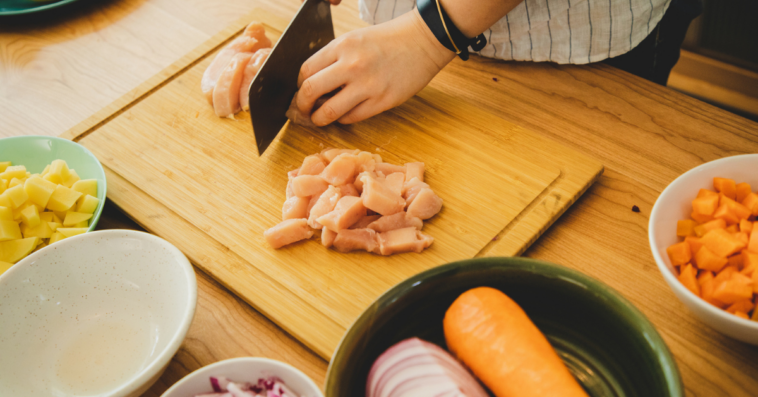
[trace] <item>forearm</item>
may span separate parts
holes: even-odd
[[[524,0],[438,0],[445,11],[460,31],[467,37],[472,38],[482,33],[493,25]]]

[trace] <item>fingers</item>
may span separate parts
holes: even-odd
[[[340,4],[341,2],[341,0],[330,0],[330,3],[335,6]]]
[[[301,87],[304,81],[317,73],[333,64],[337,61],[338,57],[337,51],[334,51],[334,45],[335,41],[332,41],[323,48],[306,60],[301,67],[298,77],[298,87]]]
[[[311,114],[315,103],[322,96],[331,92],[345,84],[346,80],[345,73],[340,72],[338,65],[334,64],[307,79],[301,86],[296,97],[296,104],[298,109],[305,114]]]
[[[312,114],[311,118],[312,122],[318,126],[325,126],[339,119],[345,114],[352,111],[355,107],[360,105],[369,97],[365,90],[353,88],[348,86],[327,101]]]
[[[390,108],[380,103],[376,99],[372,98],[364,101],[350,110],[350,111],[338,118],[339,123],[344,124],[350,124],[362,121],[380,113]]]

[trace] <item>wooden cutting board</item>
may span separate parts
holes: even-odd
[[[107,169],[111,199],[146,228],[176,244],[197,265],[328,360],[344,332],[365,307],[388,288],[410,276],[443,263],[484,255],[519,255],[594,182],[604,168],[598,162],[429,87],[403,105],[366,121],[348,126],[335,125],[317,130],[289,125],[259,159],[247,112],[238,114],[235,120],[217,118],[199,90],[201,76],[218,48],[239,33],[248,20],[264,20],[272,38],[278,37],[289,19],[256,10],[124,98],[68,133],[92,151]],[[435,238],[434,245],[422,253],[384,257],[363,253],[343,254],[323,248],[317,240],[303,242],[275,251],[263,240],[263,231],[280,222],[288,171],[298,167],[303,158],[326,147],[353,148],[379,153],[385,161],[399,164],[419,160],[427,165],[426,180],[445,203],[442,212],[427,222],[424,231]]]

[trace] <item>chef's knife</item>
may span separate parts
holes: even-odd
[[[285,114],[297,89],[297,81],[300,68],[307,59],[334,39],[334,33],[329,2],[324,0],[305,0],[297,13],[276,44],[251,84],[249,93],[250,115],[260,157],[287,121]]]

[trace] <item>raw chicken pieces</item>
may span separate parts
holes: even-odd
[[[287,197],[282,209],[283,222],[266,231],[264,235],[269,244],[276,249],[288,244],[311,238],[316,230],[321,230],[321,241],[324,246],[341,252],[362,251],[383,255],[408,252],[421,252],[433,243],[433,238],[421,232],[425,220],[434,217],[442,209],[442,199],[434,193],[428,184],[424,182],[424,163],[416,162],[400,166],[383,162],[379,155],[350,149],[328,149],[307,157],[298,169],[288,172]]]
[[[243,33],[220,51],[205,71],[201,81],[201,90],[219,117],[231,117],[243,107],[247,107],[247,92],[251,82],[270,52],[271,42],[266,36],[264,26],[258,22],[252,22],[246,28]]]

